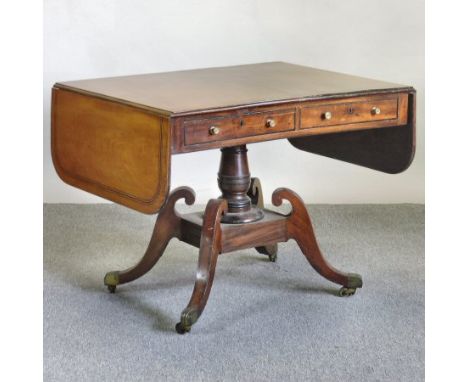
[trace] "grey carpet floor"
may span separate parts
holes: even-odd
[[[197,260],[197,249],[175,240],[170,243],[165,254],[153,270],[137,281],[118,287],[117,294],[109,294],[101,282],[106,271],[126,268],[136,263],[145,249],[156,217],[140,214],[115,205],[63,205],[44,205],[44,381],[422,381],[424,377],[424,205],[314,205],[309,208],[321,247],[329,261],[339,269],[361,273],[365,286],[353,297],[341,298],[336,295],[338,287],[319,276],[309,265],[293,240],[280,245],[277,263],[270,263],[264,255],[248,250],[220,256],[211,296],[203,315],[188,335],[175,334],[174,327],[192,292]]]

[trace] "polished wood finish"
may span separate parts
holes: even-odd
[[[289,104],[287,108],[283,105],[239,109],[208,114],[196,117],[192,116],[172,117],[172,152],[176,154],[245,144],[270,140],[318,135],[401,126],[407,124],[408,108],[408,93],[395,93],[393,94],[379,94],[353,97],[297,102]],[[329,121],[322,118],[326,111],[332,111],[332,117]],[[218,134],[214,135],[210,134],[210,127],[215,127],[219,129]],[[381,108],[381,113],[376,115],[372,114],[373,107]],[[276,124],[271,127],[266,125],[268,120],[273,120]]]
[[[397,172],[407,167],[413,156],[415,135],[409,133],[414,123],[407,118],[414,113],[408,105],[408,94],[414,105],[415,91],[410,87],[283,63],[260,64],[165,73],[55,83],[53,91],[52,114],[52,154],[58,174],[66,183],[144,213],[157,213],[164,203],[170,188],[170,157],[174,154],[245,145],[252,143],[286,138],[299,149],[389,172]],[[327,112],[331,113],[331,119],[323,118]],[[381,113],[373,113],[376,107]]]
[[[209,143],[259,135],[271,134],[283,131],[291,131],[295,129],[295,109],[282,109],[284,110],[248,111],[241,117],[237,114],[226,115],[205,116],[201,119],[183,119],[184,132],[183,137],[184,141],[182,145],[189,146]],[[217,128],[219,132],[215,134],[211,133],[213,128]]]
[[[52,156],[56,170],[63,181],[73,186],[145,213],[156,213],[164,203],[169,189],[170,147],[170,137],[169,120],[159,115],[128,106],[93,97],[84,96],[75,92],[54,88],[52,106]]]
[[[171,239],[175,237],[182,241],[199,248],[199,258],[196,279],[191,299],[181,315],[180,321],[176,326],[176,331],[181,334],[188,332],[201,315],[207,303],[213,282],[218,255],[254,247],[260,253],[268,255],[271,261],[276,261],[279,242],[285,242],[291,239],[295,240],[312,267],[321,275],[329,280],[342,286],[339,295],[353,295],[356,289],[362,287],[362,279],[358,274],[341,272],[327,262],[320,251],[305,204],[297,194],[285,188],[277,189],[273,194],[272,199],[273,205],[280,206],[285,199],[291,204],[291,212],[287,215],[265,209],[260,181],[256,178],[251,179],[247,162],[247,149],[243,146],[223,149],[218,182],[223,193],[220,198],[210,200],[204,212],[198,212],[180,215],[175,210],[175,203],[183,197],[188,205],[195,203],[194,191],[186,186],[173,191],[158,216],[148,248],[141,260],[134,266],[126,270],[109,272],[105,275],[104,283],[113,294],[117,286],[134,280],[144,275],[157,263]],[[254,211],[258,211],[261,218],[253,220],[244,219],[246,215]]]
[[[416,96],[414,92],[410,92],[408,96],[407,109],[407,122],[403,125],[377,129],[372,129],[349,132],[343,132],[321,135],[289,139],[290,143],[298,149],[366,167],[383,172],[393,174],[405,171],[410,165],[414,157],[416,144]]]
[[[178,333],[188,332],[201,315],[207,303],[213,282],[218,254],[253,248],[275,261],[279,243],[294,239],[312,267],[325,278],[342,286],[339,295],[349,296],[362,286],[362,278],[356,274],[339,271],[328,263],[321,252],[305,205],[298,195],[284,187],[273,192],[272,203],[278,207],[285,200],[291,204],[291,212],[287,215],[264,209],[262,189],[258,178],[251,179],[248,165],[246,144],[286,138],[298,149],[391,173],[403,171],[411,163],[415,148],[415,90],[410,87],[283,63],[266,63],[262,64],[56,83],[53,90],[52,111],[52,156],[59,176],[69,184],[144,213],[159,213],[149,245],[143,257],[135,266],[125,270],[106,273],[104,282],[112,293],[118,285],[132,281],[144,275],[158,262],[170,240],[174,237],[199,249],[199,260],[192,296],[176,327]],[[169,195],[171,154],[222,148],[218,180],[222,196],[209,202],[204,212],[179,215],[175,210],[175,202],[183,197],[187,204],[194,204],[195,194],[190,188],[178,188]]]
[[[189,146],[204,143],[227,140],[236,138],[239,124],[238,118],[235,116],[217,116],[210,118],[193,119],[183,120],[183,146]],[[218,133],[214,134],[212,133],[212,128],[218,129]]]
[[[410,87],[402,85],[281,62],[266,63],[149,74],[64,82],[56,83],[58,87],[96,96],[145,108],[169,115],[197,114],[231,109],[319,99],[325,96],[342,98],[375,93],[406,92]]]
[[[196,275],[196,280],[191,299],[181,315],[181,321],[176,326],[176,330],[181,334],[190,330],[191,326],[196,322],[202,313],[208,300],[215,273],[217,258],[221,251],[221,242],[222,238],[221,227],[221,217],[227,210],[228,205],[225,199],[213,199],[209,201],[205,210],[199,243],[199,256],[198,267]]]
[[[241,224],[236,224],[222,223],[222,229],[223,235],[220,249],[220,253],[227,253],[234,252],[239,250],[273,245],[279,242],[283,242],[287,241],[285,220],[283,215],[264,209],[263,210],[264,217],[260,220],[254,222]],[[182,233],[181,240],[191,245],[198,247],[200,242],[201,229],[203,218],[203,213],[199,212],[188,214],[184,214],[182,222]]]
[[[255,222],[240,224],[227,224],[221,222],[222,216],[227,213],[228,204],[225,199],[213,199],[209,201],[204,213],[197,212],[181,215],[174,219],[173,209],[175,201],[183,196],[189,199],[189,203],[193,202],[193,193],[187,189],[180,189],[171,193],[171,205],[167,210],[167,216],[160,220],[171,219],[170,223],[176,232],[174,236],[187,243],[199,248],[199,258],[195,284],[190,301],[182,313],[180,321],[176,326],[177,332],[181,334],[188,332],[200,317],[206,305],[213,283],[218,255],[225,253],[232,253],[241,249],[256,248],[269,248],[269,252],[274,248],[276,257],[277,243],[285,242],[291,239],[295,240],[312,267],[321,275],[327,279],[343,287],[340,291],[340,295],[353,295],[356,289],[362,287],[362,280],[360,275],[353,273],[345,273],[336,269],[327,262],[319,249],[308,213],[303,201],[297,194],[287,188],[280,188],[275,191],[272,198],[273,204],[279,207],[284,199],[291,203],[291,212],[285,215],[280,213],[263,209],[264,219]],[[163,231],[162,236],[163,243],[146,261],[142,260],[136,267],[140,269],[138,274],[143,275],[155,264],[167,242],[167,233]],[[115,286],[131,280],[127,277],[124,281],[123,276],[128,275],[130,271],[124,272],[111,272],[106,275],[105,283],[112,286],[111,291],[115,291]],[[134,271],[131,279],[138,277]],[[158,230],[159,219],[154,232]]]
[[[240,126],[239,137],[246,136],[250,136],[268,134],[284,131],[290,131],[295,129],[296,123],[296,113],[295,109],[289,108],[290,109],[267,110],[263,110],[247,112],[240,121]]]
[[[333,282],[349,288],[358,288],[362,287],[362,280],[359,275],[352,273],[344,273],[334,268],[326,261],[321,252],[318,245],[310,218],[304,203],[300,197],[294,192],[285,188],[278,188],[273,194],[272,201],[275,206],[280,206],[283,200],[287,200],[291,203],[292,209],[286,220],[286,239],[294,239],[298,244],[310,264],[320,275]]]
[[[340,101],[316,103],[318,105],[306,106],[301,109],[301,129],[352,124],[357,123],[381,121],[382,120],[396,120],[398,117],[398,100],[406,95],[397,96],[393,95],[386,98],[374,97],[370,99],[363,98],[359,100]],[[325,118],[326,113],[330,113],[330,119]],[[379,112],[378,114],[371,112],[378,108]]]
[[[191,298],[187,306],[182,312],[180,321],[176,326],[177,332],[181,334],[188,332],[201,315],[207,303],[213,282],[218,255],[250,248],[264,248],[266,252],[258,251],[276,257],[277,243],[292,239],[296,241],[300,249],[311,265],[318,273],[330,281],[343,286],[340,292],[341,296],[354,294],[355,290],[362,287],[362,280],[360,275],[353,273],[345,273],[336,269],[325,260],[318,246],[311,221],[303,201],[297,194],[286,188],[277,189],[272,195],[273,205],[280,206],[285,199],[291,204],[291,212],[286,215],[263,208],[264,218],[256,222],[239,224],[222,223],[222,216],[228,212],[228,202],[224,199],[213,199],[209,201],[204,213],[199,212],[180,215],[174,211],[175,201],[184,197],[189,205],[194,201],[193,191],[188,188],[179,188],[172,193],[158,218],[150,244],[143,258],[136,266],[125,271],[116,271],[107,273],[104,281],[111,292],[115,292],[116,286],[133,280],[147,273],[156,263],[161,256],[169,240],[173,237],[199,248],[199,258],[195,284]]]
[[[252,205],[263,210],[265,208],[264,203],[263,192],[260,180],[258,178],[252,177],[250,187],[247,195],[250,197]],[[270,244],[256,247],[257,252],[267,255],[269,257],[270,261],[275,262],[277,258],[278,248],[277,242],[273,244]]]
[[[122,271],[113,271],[106,274],[104,282],[112,293],[117,285],[127,283],[136,279],[144,275],[155,265],[162,255],[169,242],[172,238],[177,238],[181,239],[182,235],[181,228],[181,217],[175,210],[175,203],[180,199],[184,198],[186,204],[191,205],[195,202],[195,193],[190,187],[180,187],[171,192],[166,203],[158,215],[151,239],[145,253],[139,263],[129,269]]]
[[[247,149],[245,145],[226,148],[221,150],[221,157],[220,166],[218,174],[218,185],[222,193],[221,198],[225,199],[228,204],[228,208],[222,219],[222,222],[234,224],[246,223],[258,220],[262,218],[263,214],[261,210],[252,205],[250,198],[248,193],[251,181],[247,157]]]

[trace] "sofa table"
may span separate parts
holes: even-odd
[[[106,273],[104,281],[110,292],[115,292],[118,285],[132,281],[144,275],[156,264],[171,239],[175,238],[199,248],[199,258],[193,294],[176,327],[178,333],[187,333],[201,315],[207,302],[214,277],[218,255],[252,247],[275,262],[277,254],[277,243],[294,239],[312,267],[325,278],[341,286],[340,296],[351,296],[362,286],[361,275],[338,271],[326,261],[318,246],[310,219],[303,201],[295,192],[285,188],[276,189],[272,196],[273,205],[278,206],[285,200],[291,204],[291,213],[283,214],[265,209],[260,181],[249,174],[246,144],[285,138],[298,149],[389,173],[401,173],[411,164],[415,149],[415,90],[410,87],[296,65],[275,62],[257,64],[55,83],[52,92],[52,156],[57,173],[64,182],[143,213],[158,214],[153,233],[146,251],[141,260],[131,269]],[[222,195],[209,201],[204,212],[181,215],[174,209],[176,201],[183,198],[187,204],[194,204],[195,192],[186,186],[169,192],[171,155],[221,148],[221,158],[217,181]]]

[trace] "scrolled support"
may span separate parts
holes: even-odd
[[[228,205],[226,199],[211,199],[206,207],[204,216],[200,243],[198,267],[196,275],[196,280],[191,298],[187,306],[182,312],[180,321],[176,326],[176,330],[180,335],[188,332],[202,314],[208,300],[214,278],[216,265],[218,256],[221,250],[221,221],[222,217],[228,210]]]
[[[272,196],[272,201],[275,206],[280,206],[285,199],[291,204],[292,210],[287,216],[286,226],[288,239],[294,239],[297,243],[310,264],[318,273],[327,279],[344,287],[343,294],[340,290],[340,295],[347,296],[354,294],[356,288],[362,288],[362,279],[360,275],[353,273],[345,273],[338,270],[329,264],[325,259],[319,248],[313,228],[312,222],[303,201],[298,194],[293,191],[286,188],[280,188],[275,190]]]
[[[264,201],[262,187],[259,178],[252,177],[249,189],[247,194],[250,198],[253,205],[260,209],[264,209]],[[255,247],[256,251],[261,254],[266,254],[271,262],[276,262],[277,258],[278,248],[278,243],[268,245]]]
[[[180,238],[180,216],[175,210],[175,205],[178,200],[185,199],[186,205],[192,205],[195,200],[195,192],[189,187],[179,187],[172,191],[163,207],[159,212],[147,250],[141,259],[135,266],[123,271],[116,271],[108,272],[104,278],[104,283],[112,294],[116,291],[116,286],[122,284],[130,282],[142,276],[152,269],[162,255],[170,240],[175,237]]]

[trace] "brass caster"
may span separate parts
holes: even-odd
[[[176,324],[175,328],[177,333],[182,335],[186,333],[190,332],[191,327],[184,327],[181,322],[180,322]]]
[[[355,294],[356,290],[356,288],[354,288],[342,287],[339,291],[339,296],[342,297],[349,297]]]
[[[104,279],[104,283],[107,287],[110,293],[115,293],[116,287],[119,283],[119,273],[115,271],[111,272],[109,272],[105,275]]]
[[[346,284],[347,286],[347,288],[360,288],[363,286],[362,277],[358,274],[354,273],[350,273],[349,275],[348,273],[348,280]]]
[[[272,262],[276,262],[277,258],[278,248],[277,244],[275,244],[271,245],[255,247],[256,251],[262,254],[268,255],[269,261]]]

